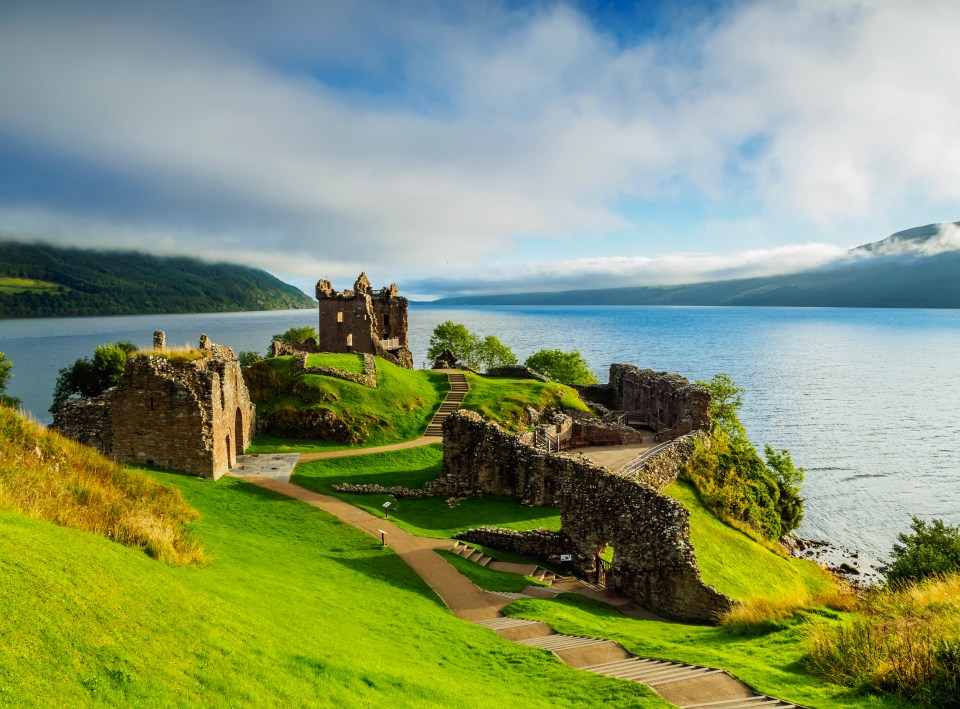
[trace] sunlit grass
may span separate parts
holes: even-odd
[[[563,384],[543,382],[537,380],[482,376],[467,372],[466,376],[470,389],[462,405],[464,409],[475,411],[485,418],[497,423],[507,431],[516,432],[523,430],[530,424],[527,408],[531,407],[541,412],[547,409],[589,411],[589,407],[581,400],[577,391]]]

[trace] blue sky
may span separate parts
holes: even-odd
[[[848,248],[908,227],[960,218],[960,75],[959,4],[836,0],[678,3],[642,2],[331,1],[47,2],[8,0],[0,5],[0,233],[10,237],[236,261],[264,268],[307,289],[321,276],[345,287],[364,268],[375,283],[397,282],[412,295],[660,284],[779,273],[827,263]]]

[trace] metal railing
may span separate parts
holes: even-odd
[[[618,473],[627,475],[635,473],[641,469],[650,459],[666,451],[674,444],[675,440],[670,440],[652,448],[627,463],[618,470]]]
[[[391,338],[389,339],[381,339],[379,342],[381,347],[386,350],[398,349],[400,346],[400,338]]]
[[[551,435],[542,429],[538,428],[534,430],[534,447],[549,452],[559,452],[561,449],[559,437]]]

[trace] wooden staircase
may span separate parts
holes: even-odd
[[[459,409],[469,389],[465,375],[461,372],[447,371],[447,375],[450,386],[450,390],[445,398],[436,414],[424,433],[424,437],[437,437],[442,438],[443,433],[442,426],[445,419],[451,414]]]

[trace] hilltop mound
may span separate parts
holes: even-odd
[[[202,548],[184,525],[198,518],[198,513],[184,501],[180,493],[156,482],[138,471],[126,469],[89,448],[46,430],[9,407],[0,405],[0,507],[11,508],[29,516],[96,533],[127,546],[143,549],[151,557],[176,565],[201,563],[206,559]]]

